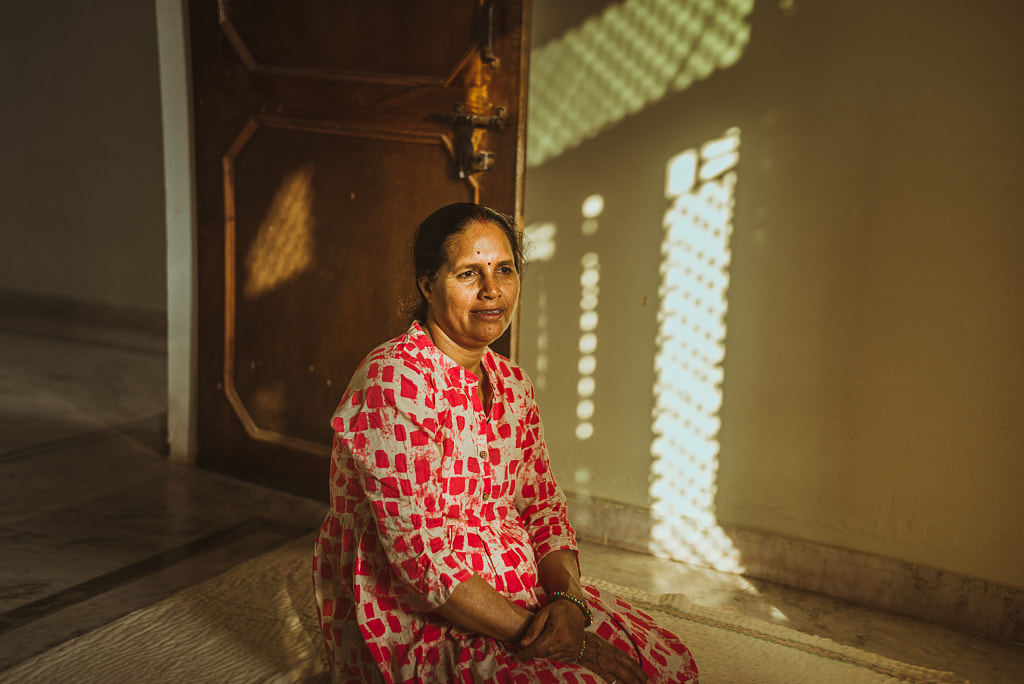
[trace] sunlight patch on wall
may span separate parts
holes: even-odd
[[[532,224],[524,229],[524,235],[529,261],[544,262],[549,261],[555,256],[557,228],[556,224],[549,222]]]
[[[750,27],[746,20],[753,8],[754,0],[625,0],[531,53],[528,146],[528,166],[538,166],[599,133],[603,129],[663,98],[668,92],[685,90],[689,85],[737,62],[749,41]]]
[[[547,388],[547,375],[549,363],[549,322],[546,289],[545,289],[542,274],[538,283],[539,288],[538,297],[537,323],[538,329],[536,345],[536,373],[533,379],[536,389],[543,391]]]
[[[595,372],[597,363],[596,350],[597,346],[598,306],[600,274],[600,259],[597,252],[590,251],[581,256],[581,289],[580,312],[579,324],[580,334],[578,347],[579,351],[577,393],[578,400],[576,409],[577,423],[575,434],[580,441],[589,440],[594,435],[594,424],[593,419],[595,410],[594,395],[596,388]],[[604,198],[600,195],[592,195],[584,201],[581,210],[584,219],[581,225],[581,231],[586,238],[593,235],[598,231],[598,219],[604,208]]]
[[[547,293],[542,270],[538,272],[537,290],[538,296],[536,319],[537,325],[535,374],[532,379],[536,389],[542,391],[547,388],[547,374],[549,363],[549,319]],[[557,225],[551,222],[531,224],[524,229],[524,236],[529,261],[543,263],[554,258],[556,250]]]
[[[287,175],[282,182],[259,228],[255,239],[245,259],[248,275],[244,291],[246,298],[253,298],[271,291],[299,275],[311,265],[313,260],[313,230],[315,222],[312,212],[314,193],[312,187],[313,165],[309,163]]]
[[[733,210],[740,137],[739,129],[733,128],[717,139],[674,156],[667,164],[666,195],[672,203],[664,218],[657,345],[655,368],[651,495],[654,520],[650,549],[654,553],[727,571],[741,572],[738,553],[716,521],[714,505],[722,392],[725,328]]]
[[[589,439],[593,435],[594,429],[592,420],[595,408],[593,398],[596,388],[595,381],[598,314],[596,310],[598,301],[600,273],[600,262],[597,252],[588,252],[581,257],[581,283],[582,295],[580,305],[581,310],[579,322],[580,331],[577,392],[578,398],[576,413],[578,421],[575,434],[578,439],[583,440]]]

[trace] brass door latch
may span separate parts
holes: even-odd
[[[474,149],[473,134],[476,129],[482,129],[503,132],[507,124],[507,115],[505,107],[498,107],[495,116],[487,117],[464,113],[462,104],[455,104],[453,113],[445,114],[430,114],[428,120],[446,123],[452,126],[455,134],[454,141],[455,162],[460,178],[467,178],[471,173],[490,170],[494,163],[494,154],[490,151]]]

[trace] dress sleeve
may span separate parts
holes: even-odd
[[[543,434],[543,425],[536,405],[533,400],[533,391],[531,386],[527,394],[528,409],[523,420],[524,434],[522,446],[523,462],[520,469],[520,479],[516,500],[516,507],[531,538],[537,561],[552,551],[566,549],[575,551],[577,547],[574,531],[568,519],[566,497],[556,482],[552,473]]]
[[[439,441],[436,411],[432,411],[432,393],[424,377],[404,366],[376,369],[376,376],[368,378],[362,389],[350,389],[333,422],[336,433],[353,457],[363,491],[392,575],[391,581],[405,586],[433,609],[445,603],[456,586],[474,574],[450,549],[442,506],[441,460],[444,447]],[[368,375],[374,376],[372,365]]]

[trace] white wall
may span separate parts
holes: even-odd
[[[184,0],[154,0],[159,53],[161,108],[162,112],[166,221],[167,287],[168,421],[169,459],[180,462],[193,462],[195,455],[195,389],[197,377],[197,257],[195,249],[196,212],[194,186],[191,86],[187,10]]]
[[[1019,187],[1024,134],[1019,123],[1024,110],[1024,6],[1011,2],[890,0],[819,2],[762,2],[746,18],[751,34],[740,59],[610,125],[596,136],[527,171],[526,223],[556,225],[555,257],[530,266],[524,287],[519,357],[533,377],[545,376],[538,391],[556,474],[567,490],[639,506],[650,506],[656,340],[667,159],[738,126],[741,138],[731,244],[721,411],[709,512],[721,523],[857,550],[1024,588],[1024,549],[1018,539],[1024,524],[1024,303],[1024,196]],[[595,251],[601,262],[594,437],[584,441],[576,437],[581,256]],[[584,236],[581,203],[594,192],[606,199],[596,234]],[[559,97],[570,99],[585,85],[564,80]],[[538,125],[531,89],[530,127]],[[615,88],[604,86],[599,97],[616,98]],[[535,20],[547,20],[542,1]]]
[[[0,193],[2,244],[0,251],[0,289],[160,314],[166,308],[164,220],[159,88],[154,9],[152,3],[117,0],[86,2],[62,0],[49,3],[5,3],[0,29],[0,91],[4,96],[0,114]]]

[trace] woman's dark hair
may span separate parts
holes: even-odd
[[[424,276],[431,281],[448,261],[448,249],[451,239],[462,232],[472,223],[480,222],[493,224],[502,229],[509,241],[517,272],[521,272],[523,256],[523,238],[512,217],[481,205],[470,203],[454,203],[435,211],[420,224],[413,238],[413,256],[414,274],[417,296],[406,308],[413,320],[422,322],[426,320],[429,305],[419,286],[419,280]]]

